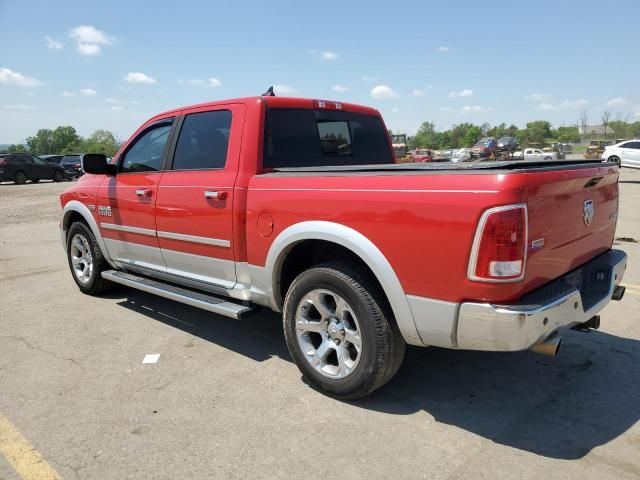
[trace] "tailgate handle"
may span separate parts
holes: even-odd
[[[583,188],[588,188],[594,186],[601,181],[604,177],[596,177],[592,178],[585,184]]]

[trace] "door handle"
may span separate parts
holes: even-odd
[[[152,195],[152,190],[150,189],[137,189],[136,191],[136,195],[140,197],[151,197]]]
[[[214,200],[223,200],[227,198],[227,192],[223,191],[205,191],[203,196],[207,199]]]

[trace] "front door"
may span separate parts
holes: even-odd
[[[136,266],[159,271],[165,271],[165,265],[160,252],[158,240],[156,233],[155,210],[157,190],[168,148],[174,121],[173,116],[147,125],[128,145],[118,160],[118,173],[114,176],[110,176],[99,186],[97,210],[100,222],[100,229],[108,252],[112,259],[123,266]]]
[[[160,182],[156,207],[156,219],[158,239],[168,273],[178,276],[225,288],[232,288],[236,282],[233,237],[233,205],[237,198],[234,186],[237,173],[244,116],[244,106],[230,105],[196,109],[185,112],[180,124],[174,153]]]
[[[33,170],[34,172],[32,178],[39,179],[52,179],[53,175],[54,167],[40,158],[33,155],[32,159],[34,163]]]

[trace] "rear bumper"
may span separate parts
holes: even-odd
[[[457,348],[473,350],[498,351],[515,351],[527,349],[536,344],[541,342],[558,329],[584,323],[600,311],[608,304],[617,285],[621,282],[626,268],[627,256],[622,250],[610,250],[575,270],[526,295],[518,304],[508,305],[499,305],[469,302],[460,304],[458,315],[456,338]]]

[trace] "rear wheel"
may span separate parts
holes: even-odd
[[[31,182],[33,183],[37,183],[41,180],[39,179],[31,179]]]
[[[14,178],[14,182],[17,184],[25,184],[28,178],[25,172],[21,170],[20,170],[15,173]]]
[[[102,271],[110,269],[101,251],[98,243],[91,229],[84,222],[74,222],[70,228],[67,237],[67,251],[68,263],[72,273],[74,280],[81,291],[86,294],[95,295],[99,294],[107,290],[111,284],[101,276]]]
[[[386,300],[376,283],[352,266],[340,264],[328,264],[306,270],[295,279],[286,295],[283,318],[286,342],[294,361],[303,375],[310,384],[337,398],[344,399],[355,399],[366,395],[383,385],[395,375],[404,357],[405,345]]]
[[[610,162],[613,162],[617,164],[619,168],[621,165],[621,161],[619,157],[615,156],[612,156],[608,158],[609,163]]]
[[[53,175],[53,181],[56,182],[62,182],[64,179],[64,175],[62,171],[56,170]]]

